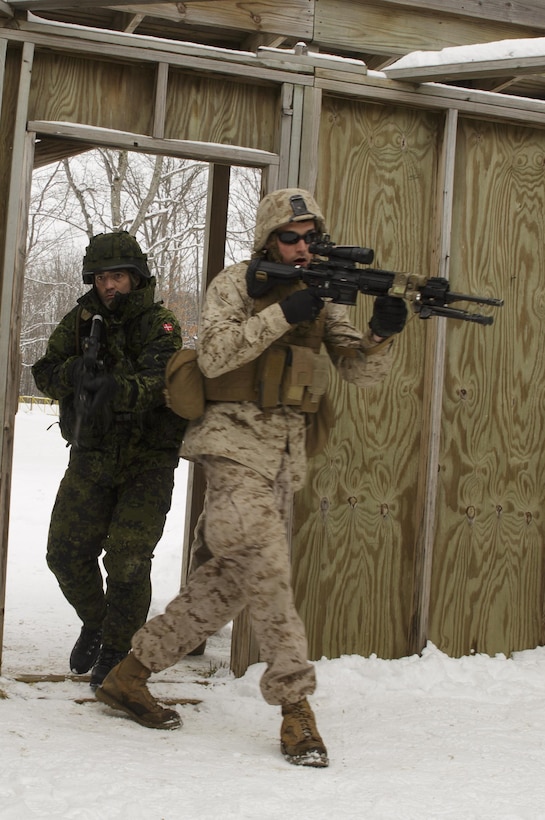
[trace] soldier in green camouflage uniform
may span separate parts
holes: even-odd
[[[203,464],[207,481],[203,538],[213,557],[191,575],[186,586],[162,614],[150,620],[134,635],[131,653],[108,674],[95,697],[151,728],[173,728],[181,724],[177,711],[161,707],[146,688],[150,674],[167,668],[247,607],[265,667],[260,684],[265,701],[282,709],[281,750],[291,764],[320,767],[328,765],[327,753],[306,697],[315,691],[315,668],[308,660],[305,628],[293,604],[287,536],[288,511],[293,492],[304,484],[307,464],[307,432],[310,418],[320,406],[324,355],[346,380],[362,388],[381,382],[392,365],[392,337],[404,327],[407,310],[403,301],[390,296],[376,299],[370,327],[363,333],[350,323],[344,306],[325,302],[301,282],[264,285],[247,261],[227,268],[212,281],[207,293],[198,334],[198,363],[205,377],[207,405],[203,416],[189,425],[181,454]],[[267,195],[259,204],[254,245],[255,257],[305,267],[313,260],[309,247],[325,230],[323,215],[311,194],[301,189],[283,189]]]
[[[166,407],[164,396],[164,370],[169,357],[182,346],[180,327],[174,315],[154,300],[155,280],[150,274],[146,258],[134,237],[123,231],[92,237],[83,264],[83,282],[92,286],[52,332],[45,355],[32,366],[37,387],[48,397],[59,400],[61,433],[71,447],[69,464],[60,485],[51,518],[46,559],[64,594],[84,624],[70,657],[70,669],[79,675],[92,669],[91,686],[98,685],[110,669],[127,654],[133,633],[145,622],[151,599],[150,571],[154,548],[160,539],[171,503],[174,475],[186,422]],[[90,332],[92,318],[98,314],[102,319],[97,368],[91,374],[84,371],[81,346]],[[74,442],[77,423],[76,395],[85,397],[90,405]],[[105,591],[99,559],[104,551]]]

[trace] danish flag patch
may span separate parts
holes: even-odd
[[[173,331],[173,327],[172,323],[168,322],[166,322],[163,324],[163,328],[165,332],[169,333]]]

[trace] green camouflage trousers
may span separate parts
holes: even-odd
[[[84,624],[91,629],[103,627],[103,644],[120,651],[129,650],[132,635],[146,620],[151,598],[151,563],[154,549],[162,534],[171,499],[178,456],[176,451],[149,451],[131,459],[120,450],[109,454],[72,449],[69,465],[59,487],[50,522],[47,550],[47,564],[57,579],[64,596],[73,607]],[[104,550],[103,562],[106,578],[105,590],[99,559]]]
[[[294,606],[286,530],[286,500],[291,497],[288,471],[281,469],[274,483],[249,468],[224,458],[210,456],[203,459],[207,482],[205,513],[199,523],[204,525],[204,540],[213,557],[189,575],[187,584],[167,607],[164,613],[148,621],[134,636],[132,644],[135,655],[148,669],[158,672],[172,665],[231,620],[247,606],[260,649],[260,659],[267,664],[260,685],[265,700],[272,704],[296,702],[315,690],[315,667],[308,662],[305,630]]]

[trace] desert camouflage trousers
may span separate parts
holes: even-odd
[[[103,645],[122,651],[128,651],[135,631],[145,623],[151,599],[151,566],[154,550],[163,532],[165,522],[171,503],[175,468],[178,462],[177,451],[154,451],[131,457],[121,452],[102,453],[72,449],[69,465],[60,484],[51,517],[46,558],[49,567],[56,577],[63,594],[86,626],[93,629],[103,627]],[[105,589],[99,559],[104,550],[103,565],[107,575]]]
[[[157,672],[169,667],[234,618],[246,607],[260,647],[260,660],[267,665],[260,684],[262,695],[269,704],[294,703],[315,690],[315,667],[307,660],[307,644],[304,626],[294,606],[286,529],[286,500],[291,498],[289,474],[282,468],[274,483],[249,468],[224,458],[210,456],[203,459],[207,483],[204,522],[204,540],[213,557],[192,573],[180,594],[169,603],[164,613],[148,621],[134,636],[132,644],[135,655],[148,669]]]

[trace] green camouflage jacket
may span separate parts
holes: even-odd
[[[48,397],[59,401],[61,433],[68,443],[72,443],[75,423],[74,390],[69,377],[75,357],[82,355],[81,339],[89,335],[92,317],[98,312],[104,319],[99,356],[105,372],[114,375],[116,388],[108,413],[100,413],[84,423],[78,444],[82,449],[109,450],[121,444],[146,450],[178,449],[187,423],[166,407],[164,397],[164,374],[167,361],[174,352],[182,347],[180,326],[173,313],[154,301],[155,279],[151,278],[145,286],[121,297],[116,308],[112,311],[103,306],[93,288],[78,299],[78,304],[63,318],[50,337],[45,355],[33,365],[32,371],[38,389]]]

